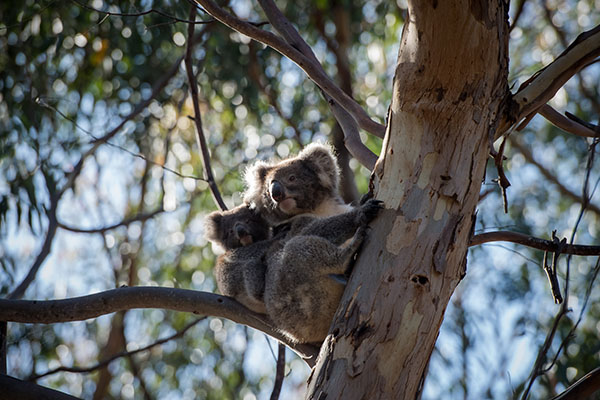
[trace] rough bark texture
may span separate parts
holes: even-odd
[[[489,137],[494,133],[507,93],[507,6],[502,2],[470,1],[443,2],[415,0],[409,3],[409,17],[402,36],[386,138],[375,172],[374,195],[385,202],[386,209],[375,222],[368,241],[362,252],[343,298],[330,334],[324,345],[310,380],[307,399],[414,399],[419,397],[429,361],[449,299],[466,271],[466,255],[480,188],[489,151]]]

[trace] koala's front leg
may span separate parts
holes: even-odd
[[[344,260],[345,263],[350,261],[353,256],[358,250],[366,237],[368,232],[368,226],[360,226],[356,231],[350,242],[345,245],[340,246],[340,251],[339,255],[341,260]]]
[[[317,218],[301,230],[301,235],[313,235],[325,238],[338,246],[353,237],[359,228],[365,227],[376,217],[378,213],[383,207],[383,202],[379,200],[371,199],[349,212],[325,218]]]

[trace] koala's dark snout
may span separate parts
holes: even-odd
[[[275,180],[271,182],[270,189],[270,194],[273,200],[277,202],[282,201],[285,197],[285,193],[283,185],[282,185],[277,181]]]
[[[245,236],[250,235],[250,233],[246,226],[244,224],[236,223],[234,227],[234,229],[235,233],[238,238],[241,238]]]

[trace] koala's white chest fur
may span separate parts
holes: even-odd
[[[339,199],[335,198],[329,198],[320,204],[312,213],[312,214],[323,217],[336,215],[351,211],[353,206],[347,204],[343,204]]]

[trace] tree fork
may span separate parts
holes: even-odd
[[[375,197],[384,201],[386,209],[374,223],[370,236],[360,256],[310,380],[307,398],[316,399],[418,398],[449,299],[466,271],[466,255],[490,143],[508,98],[507,75],[508,66],[507,47],[508,32],[507,5],[501,2],[470,1],[450,2],[425,1],[409,1],[407,21],[402,34],[387,129],[382,151],[373,174]]]

